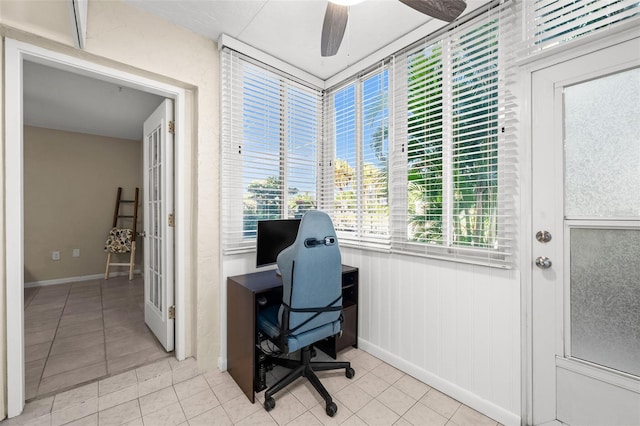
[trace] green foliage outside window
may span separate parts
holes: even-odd
[[[301,192],[296,188],[289,188],[288,195],[287,211],[283,213],[283,189],[279,177],[271,176],[264,180],[254,180],[247,186],[243,202],[243,233],[245,237],[254,237],[257,229],[257,222],[261,220],[270,220],[286,218],[301,218],[306,211],[316,208],[316,204],[315,197],[307,192]]]
[[[440,42],[410,56],[408,64],[408,215],[408,241],[461,246],[491,247],[495,245],[497,234],[497,212],[498,136],[497,116],[498,112],[497,28],[492,22],[474,29],[460,37],[460,48],[453,53],[451,58],[444,58]],[[444,129],[445,101],[450,103],[450,129]],[[443,86],[446,78],[450,79],[448,98],[443,98]],[[450,75],[443,76],[443,61],[449,59]],[[445,176],[450,176],[450,190]],[[451,132],[445,141],[445,130]],[[450,218],[445,210],[450,205]],[[448,222],[451,230],[445,229]]]
[[[442,88],[443,84],[442,69],[442,49],[440,44],[436,44],[429,50],[420,52],[410,56],[408,63],[408,138],[407,147],[408,169],[408,241],[428,243],[443,243],[443,109]]]

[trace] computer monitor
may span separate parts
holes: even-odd
[[[271,265],[276,263],[278,254],[284,249],[291,245],[295,241],[300,223],[300,219],[280,219],[276,220],[270,220],[258,221],[257,226],[257,238],[256,267]]]

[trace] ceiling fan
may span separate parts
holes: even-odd
[[[321,39],[321,55],[324,57],[333,56],[337,53],[344,35],[348,18],[349,6],[364,0],[329,0],[325,14]],[[466,8],[466,4],[464,0],[399,0],[400,2],[422,13],[437,19],[450,22],[457,18]]]

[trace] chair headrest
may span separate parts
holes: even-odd
[[[306,247],[329,246],[337,244],[337,239],[334,227],[330,216],[325,212],[317,210],[311,210],[306,212],[302,218],[299,228],[296,240],[294,244],[302,244]]]
[[[322,239],[310,238],[305,239],[304,243],[305,247],[312,247],[320,245],[330,246],[335,244],[336,240],[335,236],[327,236]]]

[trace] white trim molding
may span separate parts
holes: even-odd
[[[68,277],[62,278],[38,281],[26,282],[24,284],[24,288],[31,288],[55,285],[74,282],[79,282],[93,280],[104,279],[104,273],[99,274],[95,274],[89,275]],[[108,275],[111,277],[122,276],[128,276],[129,272],[127,271],[122,271],[118,272],[112,272]],[[143,272],[139,269],[135,269],[133,273],[139,275]]]
[[[225,47],[244,54],[256,60],[264,63],[292,76],[314,85],[321,89],[325,87],[325,81],[288,63],[274,57],[256,48],[242,42],[226,34],[221,34],[217,42],[219,51],[222,51],[222,48]]]
[[[175,344],[175,355],[178,360],[185,360],[186,346],[186,303],[185,292],[187,272],[187,257],[185,249],[188,245],[187,236],[189,220],[189,208],[185,204],[188,199],[189,169],[188,148],[186,138],[186,92],[182,88],[71,56],[19,41],[6,38],[5,43],[5,76],[6,86],[4,103],[5,141],[5,227],[7,340],[7,373],[8,417],[15,417],[23,411],[25,399],[24,352],[24,280],[23,149],[23,119],[22,115],[23,61],[30,61],[93,78],[173,99],[175,103],[175,205],[176,209],[175,248],[175,301],[176,307]]]

